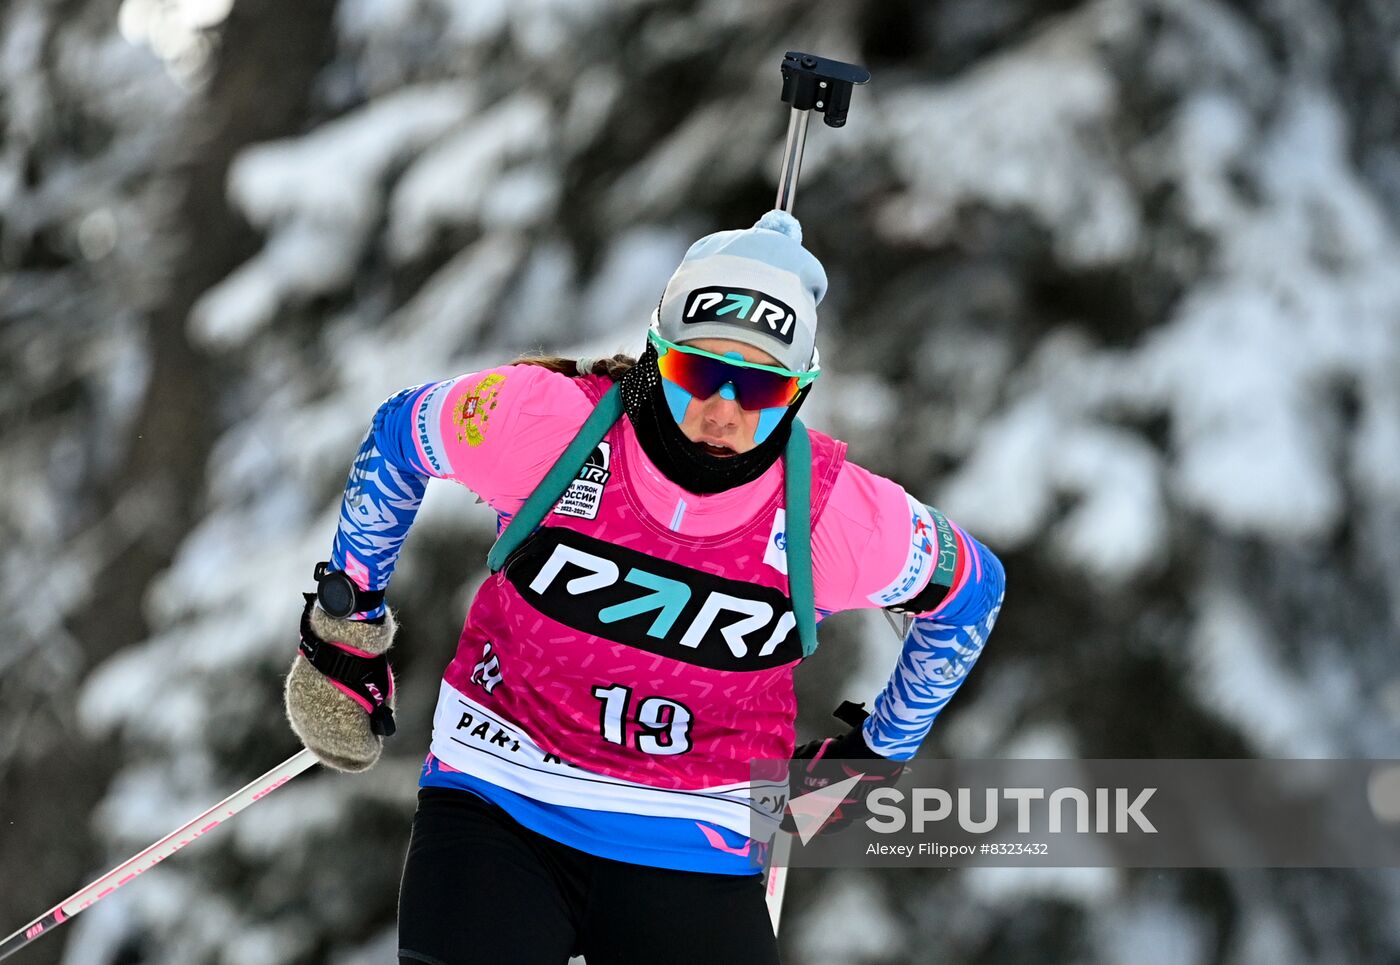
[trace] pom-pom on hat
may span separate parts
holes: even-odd
[[[657,314],[658,334],[675,343],[702,338],[729,338],[758,348],[776,357],[780,366],[795,371],[810,371],[815,361],[816,308],[827,290],[827,278],[821,263],[802,246],[801,224],[789,213],[775,209],[764,214],[752,228],[719,232],[705,236],[692,245],[666,286]]]

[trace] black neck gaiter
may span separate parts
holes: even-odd
[[[810,389],[806,386],[767,439],[750,451],[730,457],[716,457],[705,452],[685,436],[671,415],[665,399],[655,347],[648,343],[645,353],[620,381],[624,410],[646,455],[672,482],[693,493],[708,494],[724,491],[758,479],[783,453],[795,418]]]

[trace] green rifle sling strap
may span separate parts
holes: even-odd
[[[785,489],[785,552],[788,563],[789,595],[791,599],[804,658],[815,652],[818,643],[814,612],[814,595],[811,560],[811,449],[808,431],[800,419],[794,418],[784,457]]]
[[[615,383],[602,397],[571,442],[525,502],[489,552],[487,560],[490,572],[497,572],[503,567],[508,557],[528,538],[545,516],[558,502],[589,456],[623,413],[620,387]]]
[[[810,541],[810,498],[811,452],[807,430],[800,420],[794,419],[784,457],[786,520],[784,526],[789,576],[789,590],[804,657],[811,655],[818,646],[814,612]],[[490,572],[499,572],[513,552],[529,537],[551,509],[556,505],[587,459],[623,413],[620,388],[615,384],[601,399],[578,432],[493,545],[487,559]]]

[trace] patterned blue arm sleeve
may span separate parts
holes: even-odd
[[[429,477],[418,466],[412,435],[411,418],[416,401],[431,384],[402,390],[383,403],[356,455],[341,505],[338,526],[330,558],[331,568],[345,571],[362,589],[375,590],[386,588],[401,549],[420,506]],[[383,605],[354,617],[368,620],[384,613]]]
[[[875,701],[873,712],[864,724],[863,735],[869,747],[883,757],[902,761],[913,757],[940,712],[967,677],[981,653],[999,613],[1004,596],[1005,576],[1001,562],[984,546],[960,530],[973,555],[971,574],[956,595],[932,614],[915,619],[905,639],[898,663],[889,683]]]

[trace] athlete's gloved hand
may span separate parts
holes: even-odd
[[[794,769],[790,786],[790,800],[855,776],[861,776],[820,828],[820,834],[834,833],[869,815],[865,802],[870,793],[879,788],[894,784],[904,772],[904,764],[881,756],[867,746],[862,733],[862,726],[869,713],[860,705],[845,700],[832,715],[852,726],[850,730],[841,736],[812,740],[798,747],[793,753]],[[798,830],[790,811],[785,811],[781,826],[786,832]]]
[[[315,604],[314,594],[307,594],[302,618],[300,651],[286,680],[285,703],[287,716],[294,732],[322,763],[340,771],[361,772],[375,764],[381,754],[384,737],[393,733],[394,682],[387,656],[396,628],[392,613],[386,608],[383,619],[375,621],[354,621],[330,616]]]

